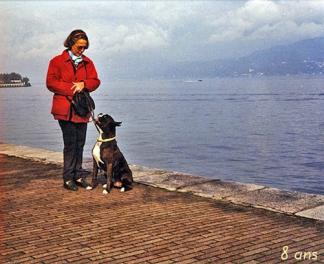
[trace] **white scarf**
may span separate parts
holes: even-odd
[[[69,49],[68,52],[75,66],[76,67],[77,67],[79,63],[83,61],[82,55],[80,56],[75,56]]]

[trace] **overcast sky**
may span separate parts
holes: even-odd
[[[174,62],[189,61],[199,61],[242,56],[246,55],[256,50],[263,49],[280,44],[287,44],[309,38],[324,36],[324,1],[265,1],[253,0],[249,1],[115,1],[98,2],[94,1],[0,1],[0,28],[1,32],[0,51],[0,72],[7,72],[16,71],[28,76],[35,81],[44,81],[49,60],[64,50],[63,41],[72,30],[80,28],[86,31],[90,40],[90,48],[85,53],[95,62],[100,76],[104,80],[114,79],[121,76],[136,75],[137,68],[152,68],[152,65],[167,65]]]

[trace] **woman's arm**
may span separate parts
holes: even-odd
[[[92,61],[91,61],[86,65],[87,75],[87,79],[85,80],[83,80],[85,88],[90,92],[94,91],[95,90],[99,87],[100,83],[100,81],[98,78],[98,76],[94,65]]]
[[[73,91],[71,88],[73,84],[68,82],[61,81],[59,77],[60,75],[59,69],[58,65],[56,65],[55,61],[51,60],[49,64],[46,81],[47,88],[54,93],[66,96],[73,96]]]

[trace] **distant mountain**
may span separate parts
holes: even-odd
[[[180,63],[168,69],[164,72],[165,77],[185,77],[198,78],[209,77],[242,76],[246,75],[259,76],[284,75],[307,74],[324,74],[324,37],[300,41],[290,45],[282,46],[278,46],[264,50],[255,52],[247,56],[235,59],[210,61],[206,62],[192,62]]]

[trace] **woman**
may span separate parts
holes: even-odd
[[[83,55],[84,51],[89,47],[89,41],[85,32],[81,30],[73,30],[63,44],[67,49],[50,61],[48,70],[46,83],[49,90],[54,93],[51,113],[58,122],[61,128],[63,136],[64,148],[63,154],[64,158],[63,177],[63,187],[69,190],[77,191],[79,186],[87,189],[91,189],[90,185],[86,182],[82,167],[83,148],[86,140],[87,122],[89,122],[90,114],[86,117],[81,117],[76,114],[70,106],[73,95],[85,89],[91,92],[98,88],[100,84],[94,64],[89,58]]]

